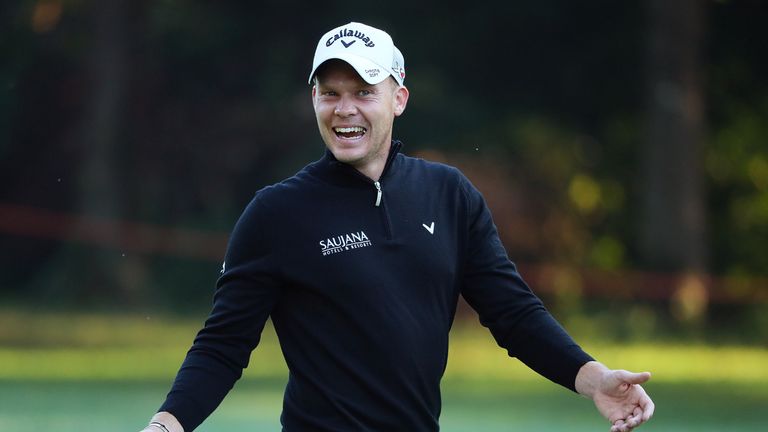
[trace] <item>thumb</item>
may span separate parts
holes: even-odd
[[[641,384],[647,382],[651,377],[650,372],[633,373],[623,370],[617,370],[616,373],[616,378],[621,381],[626,383],[633,384]]]

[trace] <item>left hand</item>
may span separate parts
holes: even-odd
[[[576,388],[578,392],[592,399],[600,413],[611,422],[611,432],[627,432],[632,430],[650,419],[655,409],[655,405],[640,384],[650,380],[650,372],[634,373],[623,370],[611,370],[597,362],[589,362],[582,367],[576,378]]]

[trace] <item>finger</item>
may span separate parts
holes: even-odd
[[[626,425],[623,419],[622,419],[615,421],[611,429],[611,432],[627,432]]]
[[[643,412],[642,418],[644,422],[651,418],[654,413],[655,409],[655,405],[652,400],[641,386],[637,386],[636,388],[639,392],[637,404],[642,410]]]
[[[642,415],[643,411],[640,407],[636,407],[633,411],[633,412],[625,421],[625,423],[629,426],[633,428],[638,426],[642,421]]]
[[[631,427],[631,428],[635,428],[639,426],[649,420],[652,414],[652,406],[650,412],[646,411],[642,408],[638,406],[633,411],[631,415],[625,419],[625,423]]]
[[[642,418],[644,422],[649,420],[653,416],[655,409],[655,405],[650,398],[646,396],[646,397],[641,400],[640,404],[643,410]]]
[[[618,370],[616,375],[621,381],[632,384],[641,384],[648,381],[651,377],[650,372],[633,373],[623,370]]]
[[[620,421],[621,420],[614,422],[611,427],[610,432],[617,432],[619,431]]]

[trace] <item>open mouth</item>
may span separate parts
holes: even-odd
[[[344,139],[352,139],[359,138],[365,135],[367,131],[364,127],[336,127],[332,129],[338,137]]]

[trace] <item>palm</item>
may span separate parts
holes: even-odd
[[[624,371],[612,371],[602,381],[593,399],[598,411],[612,423],[611,432],[627,432],[648,419],[653,412],[653,403],[644,390],[639,384],[648,380],[650,376],[649,374],[634,374]]]

